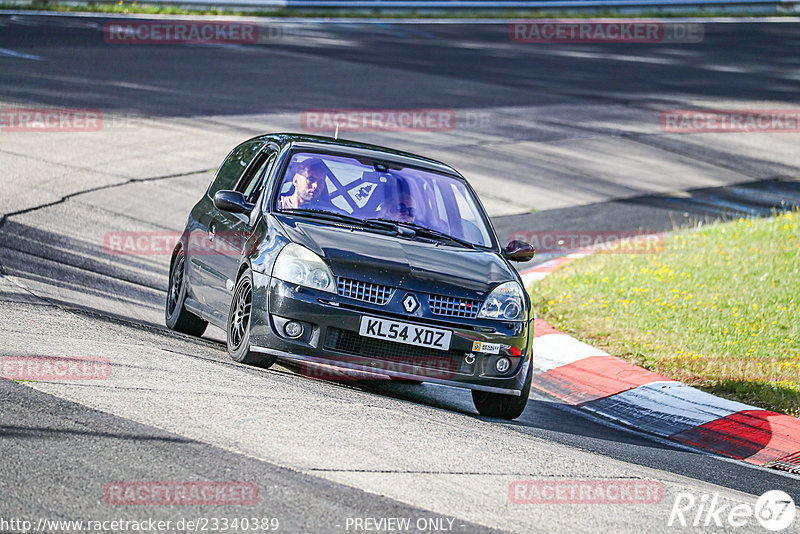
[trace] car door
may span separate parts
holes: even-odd
[[[226,277],[211,266],[215,263],[211,253],[214,247],[214,235],[220,216],[219,210],[213,205],[213,198],[217,191],[233,189],[251,163],[265,146],[265,140],[249,140],[239,145],[230,152],[218,170],[204,197],[193,210],[195,223],[188,243],[187,252],[190,279],[193,294],[208,311],[218,311],[213,305],[221,288],[224,292]]]
[[[276,159],[279,150],[270,146],[259,152],[242,174],[233,189],[242,193],[248,203],[254,205],[251,213],[233,213],[215,209],[214,217],[209,227],[209,238],[213,244],[207,259],[210,272],[218,278],[218,283],[214,285],[209,304],[216,312],[227,316],[239,266],[240,266],[244,248],[252,232],[253,226],[260,211],[260,207],[257,202],[263,190],[264,181]]]

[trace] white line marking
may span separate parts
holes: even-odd
[[[31,60],[39,61],[43,61],[46,59],[41,56],[31,54],[27,54],[4,48],[0,48],[0,56],[5,56]]]
[[[724,456],[662,437],[640,429],[636,429],[616,421],[611,420],[584,410],[580,407],[570,405],[555,403],[550,404],[557,409],[576,414],[594,423],[617,430],[627,431],[632,434],[644,437],[653,441],[690,452],[697,453],[721,461],[756,470],[797,480],[800,480],[800,475],[765,467],[740,460]],[[660,469],[656,467],[647,466],[656,469]]]
[[[601,399],[584,403],[584,408],[643,430],[666,437],[727,417],[740,411],[758,409],[749,405],[721,398],[679,382],[653,382]]]
[[[532,342],[532,348],[535,374],[539,374],[593,356],[607,356],[608,353],[582,342],[566,334],[546,334],[534,338]]]

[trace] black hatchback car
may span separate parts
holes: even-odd
[[[514,240],[502,249],[483,207],[471,187],[457,171],[440,162],[387,148],[329,138],[292,134],[272,134],[255,137],[234,148],[223,162],[206,193],[192,209],[184,233],[171,258],[165,323],[173,330],[200,336],[209,322],[226,330],[229,354],[238,362],[267,367],[279,358],[294,361],[315,376],[348,376],[432,382],[470,388],[479,414],[512,419],[524,412],[532,378],[531,349],[533,326],[530,300],[509,261],[527,261],[534,255],[531,246]]]

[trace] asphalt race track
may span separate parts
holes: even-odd
[[[241,518],[276,519],[279,532],[620,532],[723,531],[695,507],[686,517],[700,526],[667,525],[677,497],[687,493],[717,506],[754,505],[759,494],[778,488],[800,503],[800,477],[715,457],[599,420],[534,392],[522,417],[511,423],[477,416],[468,391],[424,384],[338,383],[310,379],[280,364],[265,372],[229,361],[222,332],[211,327],[201,341],[167,331],[163,321],[169,251],[120,255],[107,248],[109,232],[177,232],[230,148],[258,132],[309,130],[308,110],[443,110],[454,118],[453,128],[404,131],[341,131],[341,137],[388,145],[444,160],[464,172],[481,196],[501,237],[541,229],[663,230],[704,219],[768,214],[772,208],[800,204],[798,132],[666,133],[659,124],[662,111],[684,109],[797,110],[800,91],[800,21],[703,23],[702,40],[690,43],[522,43],[509,40],[508,24],[262,22],[258,43],[203,45],[114,44],[103,37],[104,17],[0,14],[0,356],[106,358],[113,372],[103,381],[0,382],[0,532],[22,532],[22,520],[44,532],[125,531],[119,525],[92,529],[86,521],[172,521],[167,531],[194,531],[186,522]],[[510,484],[522,480],[573,481],[660,482],[664,497],[651,504],[518,504],[509,497]],[[108,499],[107,486],[138,481],[244,482],[257,487],[257,499],[246,504],[124,505]],[[70,123],[56,131],[9,127],[10,115],[50,108],[81,110],[102,118],[92,125]],[[766,532],[752,516],[747,524],[727,531]],[[82,526],[53,524],[50,520],[84,521]],[[388,518],[408,518],[408,529]]]

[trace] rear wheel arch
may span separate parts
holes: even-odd
[[[201,336],[207,327],[208,322],[184,308],[187,292],[186,262],[187,258],[182,246],[177,245],[173,252],[170,264],[168,288],[165,305],[165,323],[169,329],[193,336]]]

